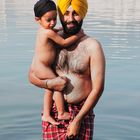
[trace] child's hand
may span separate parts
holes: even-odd
[[[52,29],[56,32],[62,31],[64,29],[61,27],[57,28]]]
[[[85,36],[83,29],[81,29],[77,34],[80,39],[82,37]]]

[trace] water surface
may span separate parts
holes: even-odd
[[[89,10],[84,22],[83,27],[87,34],[96,38],[101,42],[105,53],[107,63],[106,70],[106,81],[105,90],[101,99],[95,109],[96,116],[95,123],[94,140],[140,140],[140,119],[139,101],[140,95],[140,78],[139,74],[140,68],[140,0],[105,0],[107,1],[99,0],[89,0]],[[34,50],[35,35],[38,27],[37,23],[34,21],[33,12],[33,8],[34,0],[24,0],[20,1],[16,0],[0,0],[0,68],[0,140],[18,140],[16,139],[25,140],[41,140],[41,124],[40,113],[42,106],[43,90],[31,85],[28,80],[28,71],[32,58]],[[57,26],[60,26],[59,21]]]

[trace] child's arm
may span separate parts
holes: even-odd
[[[56,32],[62,31],[64,29],[61,27],[57,28],[53,28],[53,31]]]
[[[48,30],[47,33],[48,38],[52,40],[56,43],[63,47],[66,47],[71,45],[77,41],[77,40],[83,36],[84,36],[84,34],[82,30],[78,33],[76,35],[72,35],[72,36],[65,39],[63,38],[58,34],[52,30]]]

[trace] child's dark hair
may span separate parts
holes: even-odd
[[[47,12],[52,10],[56,10],[56,6],[54,2],[51,0],[39,0],[39,2],[38,0],[34,6],[34,11],[35,17],[39,17],[40,18]]]

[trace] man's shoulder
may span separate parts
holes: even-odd
[[[87,49],[89,49],[89,51],[95,50],[94,51],[101,48],[102,47],[101,44],[96,38],[88,36],[85,36],[82,42],[84,43]]]

